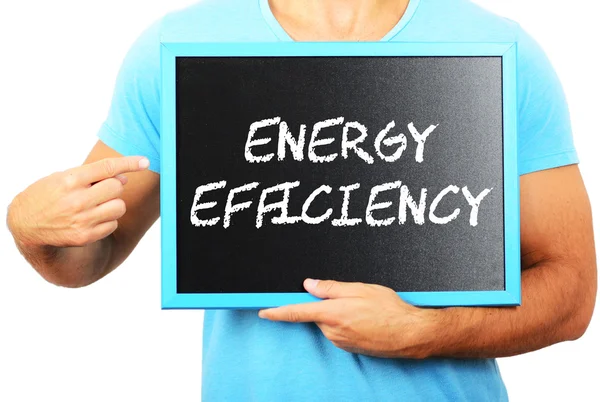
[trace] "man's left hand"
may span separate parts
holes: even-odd
[[[261,310],[258,316],[275,321],[300,322],[315,322],[327,338],[336,346],[349,352],[381,357],[425,358],[431,356],[433,340],[439,335],[438,330],[440,312],[433,309],[418,308],[403,301],[394,290],[380,285],[323,280],[305,279],[304,286],[309,293],[324,300],[308,303],[291,305]]]

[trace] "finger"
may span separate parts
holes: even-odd
[[[327,317],[332,313],[331,306],[324,301],[297,304],[280,307],[261,310],[259,312],[259,317],[275,321],[298,322],[319,322],[327,320]]]
[[[88,202],[87,208],[91,208],[113,199],[118,198],[122,195],[124,188],[122,181],[115,177],[111,178],[105,179],[96,183],[85,190]]]
[[[88,243],[92,243],[105,238],[114,232],[118,227],[118,223],[115,219],[114,221],[103,222],[97,225],[90,230]]]
[[[331,280],[317,280],[308,278],[304,282],[304,287],[310,294],[323,299],[330,299],[348,297],[357,297],[364,296],[369,290],[368,286],[359,282],[342,282]]]
[[[82,185],[86,185],[90,184],[125,173],[131,172],[135,172],[147,169],[149,166],[149,161],[147,158],[140,156],[126,156],[128,157],[107,158],[75,168],[77,171],[77,176],[79,181]]]
[[[118,179],[123,185],[127,184],[128,180],[127,176],[123,174],[119,174],[114,177],[114,178]]]
[[[89,215],[90,213],[89,219],[94,225],[119,219],[124,215],[126,211],[126,207],[125,202],[121,199],[117,198],[106,202],[88,211]]]

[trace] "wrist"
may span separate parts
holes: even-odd
[[[447,336],[448,326],[442,309],[432,308],[421,308],[420,310],[421,322],[420,329],[421,349],[420,358],[429,358],[438,356],[441,350],[441,344]]]
[[[15,244],[19,250],[27,260],[31,260],[33,256],[36,261],[43,257],[56,256],[57,248],[46,244],[42,241],[37,240],[35,236],[28,233],[24,224],[26,218],[24,218],[21,209],[19,195],[17,195],[9,205],[7,211],[6,224],[9,231],[13,237]]]
[[[437,356],[439,348],[439,343],[442,341],[443,335],[439,335],[446,329],[443,323],[443,316],[438,309],[409,306],[408,310],[405,308],[398,315],[404,317],[402,322],[397,326],[398,330],[394,334],[392,338],[394,340],[390,357],[395,358],[424,359]],[[405,322],[408,315],[409,323]]]
[[[20,249],[26,243],[23,238],[23,231],[20,224],[20,220],[18,217],[19,202],[18,198],[19,196],[17,195],[8,206],[6,220],[6,224],[9,231],[13,237],[15,242]]]
[[[451,307],[446,308],[432,309],[432,323],[433,329],[432,333],[433,337],[429,351],[429,357],[442,357],[459,355],[471,348],[477,336],[477,331],[480,326],[477,315],[478,308]]]

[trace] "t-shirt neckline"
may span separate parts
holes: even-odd
[[[294,41],[284,29],[275,17],[269,5],[268,0],[258,0],[263,17],[273,33],[281,41]],[[397,23],[384,37],[379,40],[381,42],[388,41],[398,34],[408,23],[413,16],[421,0],[409,0],[408,5],[403,15]]]

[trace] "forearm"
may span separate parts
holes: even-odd
[[[596,290],[595,280],[586,281],[575,275],[571,268],[557,262],[545,262],[522,272],[522,304],[518,307],[484,308],[449,308],[437,310],[435,314],[438,330],[427,355],[463,358],[489,358],[509,356],[529,352],[563,341],[576,339],[582,335],[589,323],[593,308]]]
[[[19,231],[9,206],[7,217],[7,225],[15,241],[17,248],[24,257],[43,278],[56,285],[67,287],[79,287],[88,285],[103,277],[110,270],[114,247],[114,239],[112,235],[92,243],[78,247],[59,247],[42,243],[29,238]]]

